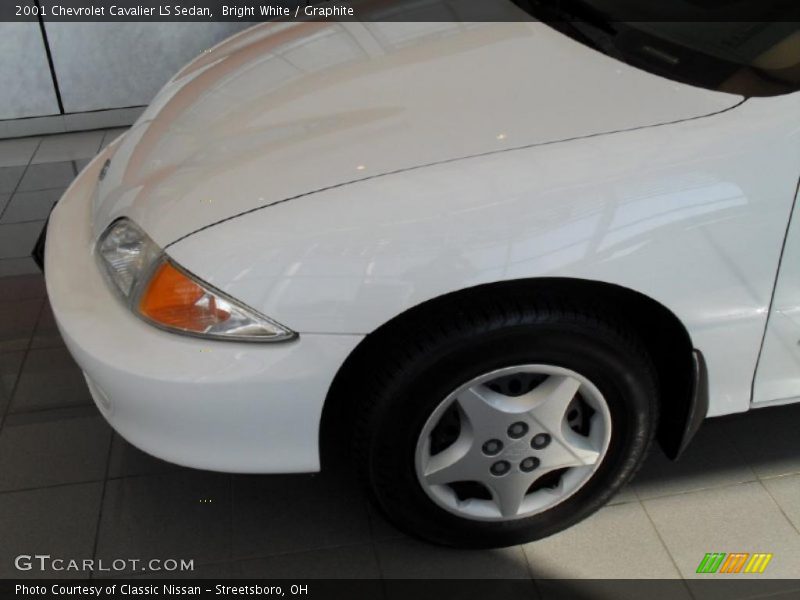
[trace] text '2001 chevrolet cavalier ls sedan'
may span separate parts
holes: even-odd
[[[102,414],[123,437],[152,455],[190,467],[245,473],[313,472],[320,468],[320,435],[332,427],[347,444],[375,502],[400,528],[437,543],[466,546],[500,546],[543,537],[576,523],[600,507],[634,474],[654,439],[673,457],[679,454],[704,418],[799,400],[800,217],[794,213],[800,165],[800,36],[790,23],[605,23],[563,20],[553,25],[522,19],[493,23],[273,23],[248,29],[203,54],[171,79],[131,129],[102,152],[75,181],[51,214],[45,254],[47,284],[56,320]]]

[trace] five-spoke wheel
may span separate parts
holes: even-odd
[[[657,421],[658,399],[655,372],[647,352],[634,333],[606,315],[559,308],[558,299],[518,301],[489,295],[455,306],[445,304],[412,322],[402,322],[382,338],[384,345],[375,348],[370,375],[371,387],[359,391],[362,400],[357,413],[356,458],[374,501],[392,522],[407,532],[438,543],[471,547],[495,547],[534,540],[564,529],[598,510],[638,469],[653,438]]]
[[[421,485],[436,503],[457,515],[484,520],[505,520],[526,517],[547,509],[569,497],[589,479],[607,450],[611,434],[611,419],[608,407],[600,391],[582,375],[565,368],[549,365],[525,365],[496,370],[474,378],[451,393],[430,416],[420,433],[416,453],[416,466]],[[579,422],[570,423],[569,415],[579,413],[591,415]],[[452,424],[457,424],[457,431],[451,426],[449,435],[440,429]]]

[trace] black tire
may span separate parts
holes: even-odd
[[[405,532],[438,544],[474,548],[501,547],[544,538],[583,520],[604,505],[637,471],[650,446],[657,426],[658,401],[655,368],[635,334],[602,314],[590,309],[569,307],[563,300],[504,301],[484,297],[443,306],[395,329],[383,337],[385,357],[375,366],[371,382],[356,414],[355,447],[358,468],[374,502],[393,523]],[[613,432],[605,456],[594,474],[576,493],[544,512],[512,521],[483,521],[467,519],[449,512],[432,501],[418,481],[413,460],[418,438],[430,414],[451,392],[473,378],[496,369],[532,363],[544,363],[568,368],[588,378],[602,393],[609,408]]]

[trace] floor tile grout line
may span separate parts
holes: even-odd
[[[529,577],[538,600],[544,598],[544,595],[539,585],[539,580],[536,578],[534,569],[529,556],[525,549],[523,544],[520,544],[519,546],[526,564]]]
[[[16,378],[9,395],[9,400],[0,418],[0,432],[1,434],[15,400],[15,398],[24,369],[28,359],[33,341],[35,330],[44,308],[46,296],[38,299],[40,303],[39,310],[37,317],[26,346],[24,350],[24,354],[18,370]]]
[[[656,501],[668,498],[671,498],[716,490],[721,490],[738,486],[756,483],[760,481],[757,477],[756,479],[733,482],[730,482],[719,485],[688,490],[678,491],[671,493],[643,498],[640,498],[640,502]]]
[[[60,192],[59,198],[67,188],[57,188],[53,188],[37,190],[26,190],[22,191],[18,190],[10,195],[9,202],[5,205],[0,221],[0,226],[7,225],[18,225],[41,222],[45,222],[48,217],[38,218],[28,218],[20,220],[5,220],[9,209],[14,200],[25,194],[41,194],[47,192]],[[48,216],[59,199],[57,198],[51,201],[51,205],[48,209]],[[20,200],[24,203],[30,203],[30,200]]]
[[[800,530],[797,526],[792,520],[786,513],[783,508],[767,487],[763,482],[764,481],[759,480],[758,483],[764,490],[768,495],[774,504],[781,514],[788,522],[798,535],[800,535]]]
[[[99,539],[102,521],[103,511],[106,493],[108,485],[108,474],[110,470],[110,462],[113,439],[113,433],[109,437],[106,458],[106,463],[104,477],[102,481],[102,485],[99,504],[92,555],[93,560],[97,560],[97,554],[99,543]],[[92,571],[89,578],[94,578],[94,571]]]
[[[102,483],[104,479],[84,479],[86,480],[81,480],[57,483],[39,486],[13,489],[0,490],[0,496],[14,494],[51,490],[65,487],[83,485]]]
[[[36,272],[26,273],[22,273],[18,275],[2,276],[0,276],[0,278],[5,277],[24,276],[28,276],[32,275],[41,274],[41,270]],[[20,257],[0,257],[0,262],[8,260],[19,260]]]
[[[757,475],[757,481],[770,481],[783,478],[796,476],[800,476],[800,468],[797,470],[788,472],[774,475],[760,476]]]
[[[0,217],[0,226],[11,225],[19,225],[35,223],[41,223],[43,224],[46,220],[46,218],[40,219],[31,219],[20,221],[3,221],[3,217]],[[27,256],[17,256],[15,257],[8,257],[11,258],[24,258]]]
[[[27,416],[39,416],[49,412],[65,414],[71,412],[78,412],[82,410],[87,414],[65,416],[53,420],[61,420],[73,418],[87,418],[91,417],[102,416],[96,408],[92,401],[90,400],[82,403],[75,403],[44,407],[27,409],[19,411],[13,410],[7,415],[9,419],[13,418],[17,418],[21,419]],[[62,347],[34,347],[29,349],[32,352],[43,350],[66,349]]]
[[[77,134],[102,132],[103,133],[100,137],[96,148],[90,156],[75,156],[71,158],[63,158],[56,160],[47,160],[39,162],[33,162],[36,153],[34,153],[31,164],[33,165],[50,164],[60,162],[68,162],[75,163],[82,160],[91,160],[99,153],[102,148],[102,143],[107,129],[98,129],[94,130],[69,132],[65,132],[57,135],[62,135],[67,136]],[[76,166],[77,165],[73,164],[73,173]],[[40,140],[40,143],[45,140],[44,139]],[[37,151],[39,149],[37,145]]]
[[[385,581],[386,578],[378,549],[378,544],[374,534],[373,519],[369,504],[369,499],[365,498],[362,498],[362,505],[365,513],[369,535],[369,542],[373,555],[375,559],[378,572],[378,577],[381,583],[381,593],[384,598],[387,597],[387,591]]]
[[[0,349],[0,356],[19,353],[25,351],[25,348],[20,348],[15,350],[13,349]],[[13,300],[8,303],[12,303],[21,302],[26,300],[35,301],[40,300],[40,298],[31,298],[25,299],[19,301]],[[6,302],[0,301],[0,305]],[[38,349],[37,347],[33,349]]]
[[[34,351],[41,350],[52,350],[61,348],[66,350],[66,346],[63,342],[61,343],[44,343],[44,345],[33,345],[30,349]],[[26,411],[29,412],[40,412],[33,409],[33,411]],[[25,414],[20,412],[14,414]],[[79,405],[72,405],[75,406],[81,406]],[[40,409],[43,410],[48,410],[46,409]]]
[[[82,480],[56,483],[38,486],[14,489],[0,490],[0,497],[4,494],[22,493],[57,488],[74,485],[81,485],[104,482],[102,477]],[[176,466],[175,470],[155,473],[143,473],[127,475],[113,476],[105,476],[106,480],[114,482],[129,479],[139,479],[151,477],[165,477],[168,475],[174,475],[176,470],[182,467]],[[193,473],[207,473],[206,471],[192,470],[188,470]],[[92,417],[76,417],[74,418],[93,418]],[[216,475],[225,475],[220,473],[213,473]]]
[[[653,520],[644,502],[640,501],[640,505],[657,536],[661,544],[677,572],[691,598],[696,598],[692,590],[678,565],[676,560],[666,543],[657,526]]]
[[[1,221],[8,208],[14,195],[17,191],[20,185],[32,163],[34,157],[38,151],[42,143],[42,138],[39,138],[37,142],[36,146],[29,158],[27,163],[19,179],[12,192],[8,203],[4,206],[2,211],[0,211],[0,219]]]
[[[71,183],[71,181],[65,185],[42,188],[28,189],[18,189],[10,195],[25,194],[37,193],[42,192],[50,192],[58,190],[66,190]],[[56,164],[54,163],[39,163],[43,165],[48,164]]]

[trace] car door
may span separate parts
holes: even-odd
[[[765,334],[755,377],[752,401],[753,405],[778,404],[800,401],[800,204],[798,200],[800,188],[796,188],[794,204],[784,243],[781,261],[779,266]]]

